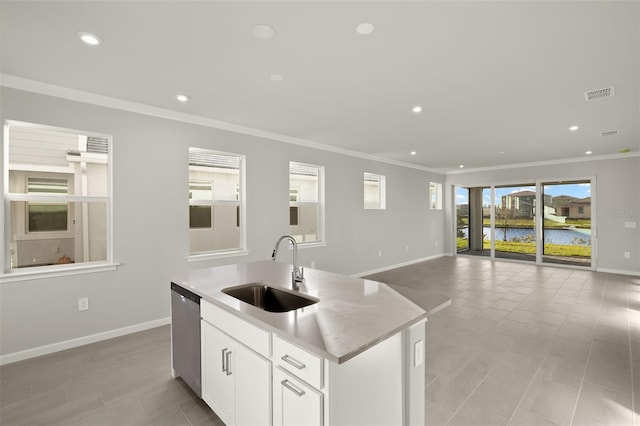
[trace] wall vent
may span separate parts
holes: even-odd
[[[609,136],[614,136],[618,135],[618,130],[612,130],[608,131],[602,131],[601,134],[602,137]]]
[[[612,87],[608,87],[600,89],[589,91],[584,93],[585,101],[589,101],[602,98],[611,97],[615,95],[615,86],[610,86]]]

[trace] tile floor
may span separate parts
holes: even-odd
[[[442,258],[376,274],[371,277],[391,284],[418,303],[430,293],[444,294],[452,299],[452,306],[431,316],[427,324],[427,374],[426,401],[427,425],[583,425],[640,426],[640,381],[640,279],[634,277],[459,256]],[[220,421],[181,381],[170,379],[169,350],[169,326],[150,330],[0,367],[0,422],[3,426],[16,425],[114,426],[129,425],[179,426],[222,425]]]
[[[468,256],[442,258],[369,276],[392,285],[444,294],[452,299],[451,306],[431,316],[427,324],[427,376],[426,401],[427,425],[573,425],[640,426],[640,278],[581,270],[491,260]]]

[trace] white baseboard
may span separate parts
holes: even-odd
[[[640,272],[634,271],[620,270],[605,268],[596,268],[597,272],[602,272],[616,274],[625,275],[636,276],[640,276]]]
[[[351,276],[360,278],[361,277],[381,272],[406,266],[426,261],[435,259],[446,256],[450,256],[450,254],[444,253],[437,254],[427,257],[416,259],[409,261],[380,268],[363,272],[352,274]]]
[[[33,348],[0,356],[0,365],[7,364],[48,354],[81,346],[88,344],[113,338],[170,324],[170,317],[160,319],[134,325],[81,337]]]

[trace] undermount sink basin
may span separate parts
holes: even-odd
[[[222,292],[251,305],[269,312],[286,312],[305,307],[317,303],[319,300],[310,296],[304,295],[258,283],[244,285],[226,288],[222,290]]]

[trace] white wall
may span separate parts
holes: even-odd
[[[0,284],[0,356],[59,342],[169,317],[169,277],[173,271],[224,264],[268,259],[278,237],[289,232],[289,160],[325,166],[326,210],[326,246],[299,250],[300,263],[307,266],[314,260],[317,268],[347,274],[356,273],[441,254],[444,237],[444,211],[428,210],[429,181],[444,182],[444,176],[432,173],[195,125],[131,113],[2,87],[0,94],[2,105],[1,118],[108,134],[113,136],[114,188],[114,259],[123,264],[114,271]],[[186,262],[189,246],[188,219],[188,147],[198,147],[246,155],[248,256],[204,262]],[[364,210],[362,177],[365,171],[385,175],[387,180],[387,210]],[[77,312],[78,297],[89,297],[89,311]],[[280,260],[287,261],[284,251]]]
[[[447,230],[452,230],[453,211],[453,185],[468,187],[515,183],[532,182],[539,180],[568,180],[595,177],[597,182],[592,190],[594,196],[597,243],[597,256],[595,265],[597,270],[640,275],[640,156],[626,157],[619,158],[557,164],[451,174],[447,176],[446,182]],[[447,252],[451,252],[453,230],[447,240]],[[625,222],[636,222],[636,229],[625,228]],[[624,258],[624,251],[629,251],[632,256],[628,259]]]

